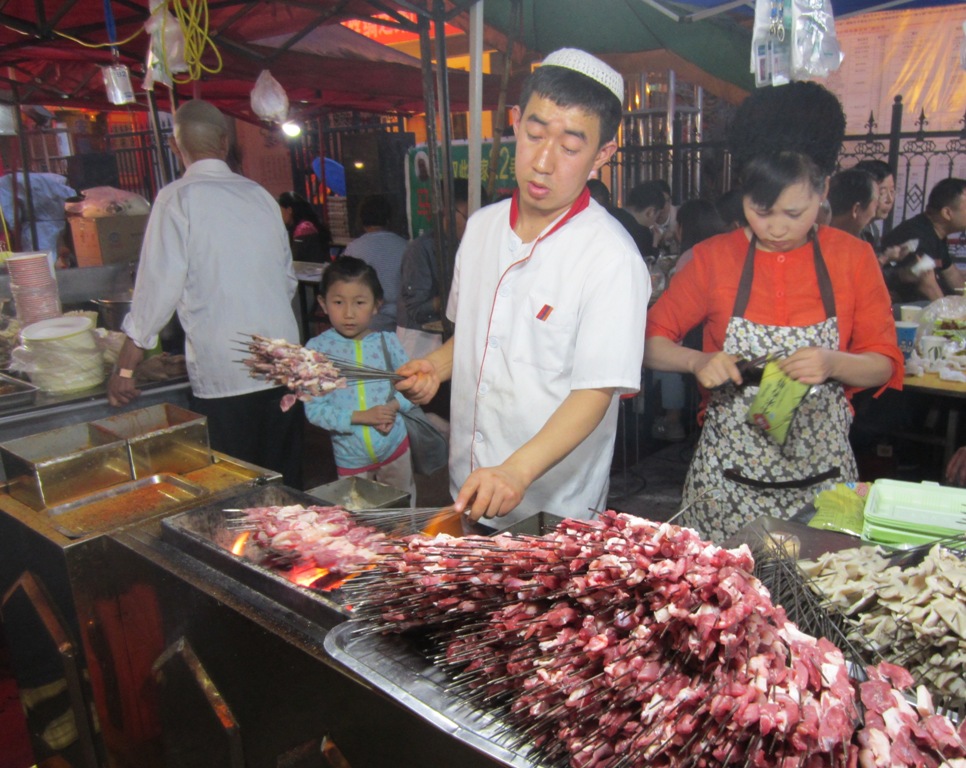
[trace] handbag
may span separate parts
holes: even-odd
[[[398,412],[403,420],[409,440],[412,463],[414,472],[421,475],[431,475],[448,465],[448,440],[432,423],[420,406],[414,405],[412,409]],[[385,336],[381,335],[381,339],[387,370],[391,370],[391,363]],[[394,393],[390,391],[390,399],[394,398]]]

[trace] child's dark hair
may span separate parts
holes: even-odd
[[[520,110],[524,112],[532,94],[545,98],[564,108],[576,107],[599,118],[600,126],[600,146],[612,140],[616,135],[622,116],[622,105],[616,95],[599,83],[589,77],[568,68],[552,65],[545,65],[539,67],[527,77],[522,87],[519,103]]]
[[[867,207],[876,196],[876,187],[874,178],[871,174],[863,170],[852,168],[836,173],[830,180],[828,199],[833,216],[849,214],[857,203],[863,209]]]
[[[771,86],[757,90],[743,102],[729,128],[728,141],[736,166],[740,169],[742,194],[759,206],[770,208],[784,189],[795,183],[806,182],[819,194],[824,191],[825,180],[834,170],[845,131],[845,115],[838,98],[818,83],[801,81],[779,86]]]
[[[325,268],[322,277],[320,287],[320,294],[324,299],[327,295],[329,288],[335,283],[341,281],[347,282],[360,281],[367,285],[372,290],[376,303],[384,300],[384,292],[375,269],[363,260],[349,256],[341,256]]]

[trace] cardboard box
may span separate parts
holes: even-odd
[[[138,260],[148,215],[131,215],[96,218],[86,218],[74,216],[69,218],[77,261],[79,267],[97,266],[126,261]]]

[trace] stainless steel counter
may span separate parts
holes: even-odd
[[[0,413],[0,443],[62,427],[109,417],[125,412],[163,403],[168,403],[188,408],[190,389],[189,380],[185,377],[174,380],[144,385],[141,389],[142,394],[136,401],[122,408],[114,408],[108,404],[106,383],[80,392],[64,395],[53,395],[39,392],[33,404],[10,409]],[[6,477],[0,465],[0,481],[5,481]]]

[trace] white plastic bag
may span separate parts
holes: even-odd
[[[103,186],[84,190],[81,194],[81,200],[66,203],[64,207],[67,214],[81,216],[85,218],[96,218],[119,215],[142,215],[150,213],[150,204],[144,197],[136,193],[111,187]]]
[[[289,101],[286,92],[279,82],[274,78],[268,70],[263,70],[258,77],[251,93],[251,106],[254,113],[264,120],[281,123],[288,119]]]
[[[169,87],[173,87],[173,74],[187,72],[188,68],[185,56],[186,44],[183,30],[177,19],[169,12],[156,11],[155,7],[158,3],[152,0],[152,14],[144,25],[144,30],[150,34],[150,44],[146,66],[146,74],[143,85],[145,90],[153,90],[154,82],[159,82]]]

